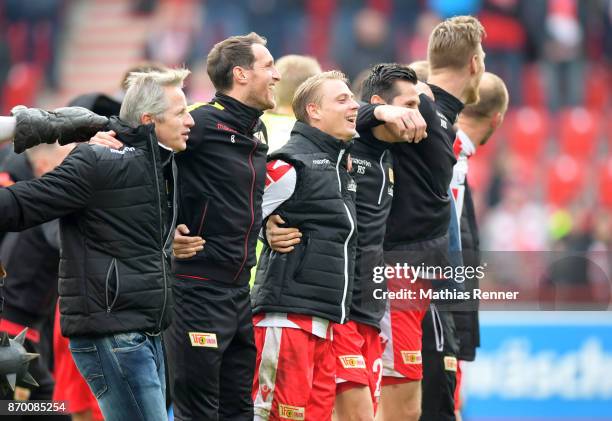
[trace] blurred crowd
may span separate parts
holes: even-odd
[[[487,30],[484,46],[487,53],[487,67],[493,72],[501,75],[509,86],[513,105],[545,105],[552,112],[566,106],[578,106],[585,102],[585,80],[594,72],[602,72],[601,64],[612,59],[612,2],[608,0],[473,0],[454,1],[444,0],[237,0],[229,3],[219,0],[197,1],[176,0],[172,3],[193,3],[198,11],[188,20],[165,14],[166,19],[152,35],[147,51],[150,56],[172,64],[200,62],[215,42],[229,35],[255,31],[266,35],[272,55],[278,57],[290,53],[313,55],[328,68],[339,67],[353,80],[365,69],[374,63],[396,61],[406,63],[425,58],[428,35],[440,19],[459,14],[476,14]],[[527,82],[539,85],[536,92]],[[534,78],[542,81],[531,82]]]
[[[363,71],[375,63],[396,61],[406,63],[425,58],[428,34],[441,19],[458,14],[477,15],[488,33],[484,42],[487,69],[501,76],[509,87],[511,107],[505,123],[488,146],[481,149],[473,160],[471,176],[480,217],[484,248],[491,250],[549,250],[561,248],[578,251],[607,250],[612,242],[612,156],[610,152],[612,64],[612,0],[231,0],[131,0],[133,14],[153,14],[160,9],[143,51],[143,57],[171,66],[185,65],[193,70],[191,100],[206,100],[214,93],[202,70],[205,55],[216,42],[228,36],[255,31],[267,37],[269,50],[277,58],[289,53],[313,55],[326,68],[341,68],[356,85]],[[0,81],[4,86],[5,96],[26,72],[40,72],[40,87],[54,88],[58,86],[58,57],[62,20],[75,3],[67,0],[3,0],[0,4]]]
[[[3,97],[10,94],[10,90],[18,90],[29,84],[32,93],[45,87],[56,89],[59,84],[57,56],[60,48],[62,26],[67,2],[63,0],[33,0],[25,2],[18,0],[1,0],[0,5],[0,91]]]
[[[267,37],[271,53],[277,58],[289,53],[309,54],[317,58],[326,68],[341,68],[356,86],[365,69],[374,63],[395,61],[405,63],[425,58],[428,36],[440,19],[459,14],[477,15],[488,32],[484,42],[487,69],[501,76],[509,87],[511,109],[506,123],[488,147],[481,149],[475,158],[473,180],[482,225],[484,249],[504,251],[563,250],[586,253],[595,250],[608,250],[612,239],[611,210],[612,206],[612,156],[609,152],[609,125],[612,54],[612,0],[303,0],[237,0],[230,3],[219,0],[192,3],[197,11],[191,20],[181,20],[167,13],[145,49],[147,58],[173,65],[185,63],[193,68],[202,68],[202,59],[214,43],[230,35],[255,31]],[[213,93],[199,90],[191,93],[199,99]]]

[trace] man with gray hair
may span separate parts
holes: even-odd
[[[78,368],[96,397],[106,420],[166,420],[164,359],[160,334],[170,323],[173,304],[170,260],[176,215],[176,169],[173,152],[184,150],[193,121],[188,111],[182,84],[190,71],[179,69],[158,72],[132,73],[119,118],[113,117],[109,120],[79,108],[66,108],[50,113],[34,109],[17,108],[12,121],[4,119],[4,130],[9,132],[12,123],[16,153],[41,142],[51,143],[58,139],[61,144],[88,139],[98,130],[111,129],[125,146],[119,150],[85,143],[79,144],[60,166],[39,179],[15,184],[0,191],[0,231],[22,230],[60,217],[61,249],[59,276],[61,334],[69,338],[71,352]]]
[[[177,305],[173,324],[165,335],[174,408],[174,417],[178,420],[227,419],[253,420],[253,405],[251,390],[256,354],[254,343],[249,284],[251,269],[255,264],[257,235],[261,227],[261,205],[266,175],[266,130],[260,118],[264,110],[275,108],[275,85],[281,79],[264,38],[253,32],[246,35],[232,36],[216,44],[208,54],[206,70],[217,92],[211,101],[196,103],[188,108],[196,123],[187,150],[176,157],[180,173],[180,215],[174,241],[174,270],[176,281],[173,290]],[[107,133],[98,133],[95,139],[111,146],[114,139]]]

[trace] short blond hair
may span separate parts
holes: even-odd
[[[411,69],[415,71],[418,81],[426,83],[429,77],[429,62],[426,60],[420,60],[412,62],[408,65]]]
[[[290,106],[297,88],[306,80],[312,76],[321,73],[321,67],[317,60],[313,57],[300,55],[287,55],[280,58],[276,63],[276,67],[281,76],[280,81],[276,83],[275,92],[277,106]]]
[[[489,118],[499,112],[503,114],[507,111],[509,100],[509,96],[507,88],[505,84],[501,78],[494,74],[489,72],[484,72],[479,88],[479,101],[473,104],[465,106],[462,112],[466,117],[475,118]]]
[[[433,30],[430,36],[428,46],[428,60],[431,70],[446,68],[461,69],[468,65],[473,55],[478,54],[481,43],[483,38],[486,34],[485,30],[481,23],[474,16],[457,16],[445,20],[437,25]]]
[[[141,116],[146,113],[158,117],[166,111],[168,107],[164,90],[165,87],[182,87],[185,79],[191,73],[188,69],[181,68],[177,69],[169,69],[161,71],[141,72],[131,72],[127,78],[126,82],[128,87],[120,111],[120,118],[130,125],[136,127],[140,125]]]
[[[328,80],[339,80],[348,85],[348,80],[343,72],[337,70],[327,71],[310,77],[299,86],[295,93],[292,103],[293,112],[297,120],[309,124],[309,117],[307,111],[307,104],[314,103],[320,106],[323,94],[320,89],[321,85]]]

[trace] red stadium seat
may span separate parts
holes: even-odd
[[[610,102],[610,93],[612,89],[612,80],[606,67],[594,65],[589,71],[585,81],[586,82],[585,95],[585,103],[588,108],[599,111],[603,110]]]
[[[537,108],[546,106],[545,90],[540,69],[537,65],[525,65],[523,71],[523,85],[522,87],[523,99],[524,105]]]
[[[608,149],[612,155],[612,136],[608,134],[612,133],[612,110],[610,110],[610,111],[607,115],[603,113],[602,112],[601,119],[607,122],[607,127],[605,133],[607,133]]]
[[[612,156],[605,161],[601,165],[598,172],[599,176],[598,185],[598,191],[599,203],[607,208],[612,209]]]
[[[480,154],[480,149],[478,153],[469,159],[468,181],[473,190],[484,191],[487,187],[489,183],[491,175],[491,168],[490,164],[491,160],[483,158]]]
[[[4,100],[2,104],[2,111],[6,115],[14,105],[23,105],[30,106],[34,105],[36,94],[39,90],[39,86],[42,80],[42,72],[37,66],[25,63],[20,63],[12,67],[9,73],[4,89]]]
[[[560,113],[559,125],[560,145],[561,153],[568,154],[580,159],[585,159],[591,157],[595,150],[599,128],[599,113],[580,107],[565,110]]]
[[[535,162],[531,159],[518,155],[509,153],[505,157],[506,173],[514,183],[532,191],[534,190],[542,176],[542,169],[539,163]]]
[[[504,148],[504,146],[507,142],[507,121],[504,121],[501,125],[492,135],[488,140],[486,144],[479,147],[476,155],[479,159],[488,158],[492,158],[497,154],[499,150]]]
[[[315,0],[311,0],[306,3],[306,10],[307,16],[310,21],[310,29],[308,32],[309,39],[307,44],[309,47],[309,53],[315,57],[320,59],[326,57],[328,52],[331,35],[331,23],[337,6],[335,1]]]
[[[27,60],[26,54],[27,48],[26,46],[27,42],[27,29],[24,22],[9,24],[6,28],[6,37],[9,47],[11,63],[17,63]]]
[[[511,113],[504,124],[506,126],[508,135],[508,143],[511,151],[516,154],[529,159],[537,159],[541,154],[546,144],[548,138],[550,125],[548,113],[543,109],[537,109],[529,107],[522,107]]]
[[[573,200],[582,194],[583,187],[585,179],[585,162],[568,155],[560,155],[555,158],[548,167],[547,176],[547,198],[549,203],[555,206],[563,206],[567,205]]]

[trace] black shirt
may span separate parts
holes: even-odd
[[[356,206],[358,235],[353,294],[351,308],[350,319],[371,325],[379,330],[379,323],[384,313],[386,301],[374,298],[374,289],[386,289],[386,283],[380,284],[373,282],[373,267],[384,266],[383,247],[387,218],[389,213],[393,196],[393,158],[390,150],[391,144],[380,141],[375,137],[370,128],[359,132],[360,136],[355,142],[351,150],[352,168],[352,175],[357,183]],[[363,112],[361,107],[359,113]]]
[[[397,143],[393,147],[395,182],[395,192],[390,215],[388,219],[384,250],[400,249],[407,245],[418,246],[422,242],[423,249],[448,247],[446,241],[438,244],[435,240],[446,236],[450,219],[450,199],[448,192],[456,159],[452,148],[455,135],[453,125],[463,105],[460,100],[435,85],[430,85],[435,97],[435,101],[421,93],[419,110],[426,122],[428,137],[419,143]]]
[[[227,95],[218,92],[212,102],[197,104],[189,110],[196,124],[191,131],[185,152],[178,154],[176,158],[179,170],[180,223],[188,224],[190,235],[202,236],[206,241],[206,247],[192,258],[175,261],[175,273],[178,278],[189,280],[212,280],[231,286],[246,286],[250,279],[250,269],[256,262],[255,252],[258,234],[262,223],[262,199],[266,176],[266,155],[268,147],[263,141],[263,125],[259,118],[262,112],[246,105]]]

